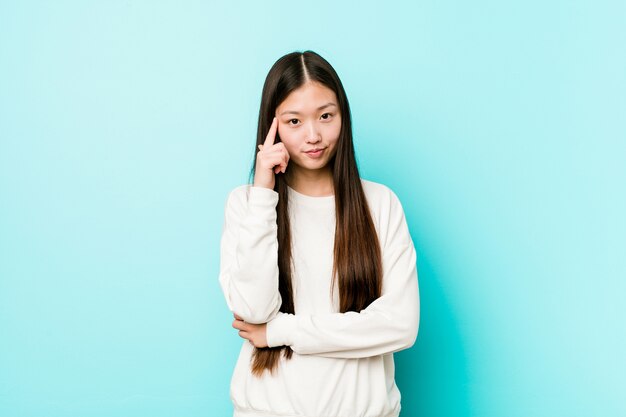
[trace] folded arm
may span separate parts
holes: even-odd
[[[394,194],[392,201],[392,212],[389,220],[383,252],[383,287],[381,296],[360,312],[353,311],[342,313],[310,314],[289,314],[280,312],[267,324],[267,342],[270,347],[288,345],[298,354],[313,354],[321,356],[337,358],[360,358],[396,352],[410,347],[415,343],[419,325],[420,311],[416,261],[416,252],[399,202]]]
[[[278,193],[269,188],[250,186],[247,195],[244,186],[230,192],[225,205],[224,223],[220,247],[220,270],[219,281],[229,309],[248,323],[264,323],[276,316],[282,302],[278,287],[278,279],[279,273],[277,259],[278,251],[276,213],[276,206],[278,202]]]

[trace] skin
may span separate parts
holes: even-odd
[[[247,323],[240,317],[234,312],[234,320],[232,324],[232,327],[239,330],[238,335],[243,338],[246,339],[256,347],[260,348],[267,347],[266,328],[266,323],[261,324],[257,324]]]
[[[341,128],[341,116],[336,95],[332,90],[317,82],[310,81],[294,91],[276,108],[275,115],[264,143],[259,148],[256,158],[254,186],[273,189],[275,184],[275,175],[282,173],[290,186],[300,193],[311,196],[324,196],[333,195],[333,176],[328,162],[335,154]],[[239,336],[250,341],[254,346],[260,348],[267,347],[266,330],[266,323],[260,324],[245,323],[235,312],[232,327],[239,330]],[[308,156],[305,152],[316,148],[325,148],[321,157],[315,159]],[[277,132],[281,142],[276,142]]]

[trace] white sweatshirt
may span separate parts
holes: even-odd
[[[220,283],[229,309],[251,323],[267,323],[267,342],[270,347],[288,345],[294,352],[292,358],[287,360],[281,353],[278,370],[273,376],[266,370],[261,378],[251,374],[251,356],[255,346],[244,339],[231,381],[230,394],[234,407],[234,417],[396,417],[400,411],[400,393],[395,383],[393,353],[411,347],[416,339],[419,322],[419,297],[415,250],[399,199],[387,186],[367,180],[361,179],[381,245],[383,261],[383,280],[382,295],[360,312],[339,313],[339,292],[335,283],[334,298],[330,297],[335,221],[334,196],[317,197],[307,196],[289,188],[289,211],[291,226],[295,315],[279,312],[282,299],[278,290],[277,235],[276,207],[279,196],[274,190],[247,184],[236,187],[228,196],[225,206],[224,226],[221,240]]]

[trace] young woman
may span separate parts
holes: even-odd
[[[415,250],[400,201],[388,186],[360,178],[353,146],[350,110],[343,86],[335,71],[327,61],[312,51],[285,54],[272,66],[263,86],[254,161],[250,176],[253,182],[233,188],[226,199],[224,225],[221,241],[220,282],[228,306],[234,314],[233,326],[244,340],[232,377],[230,391],[235,417],[398,417],[400,410],[400,393],[395,383],[393,353],[411,347],[416,340],[419,321],[419,297]]]

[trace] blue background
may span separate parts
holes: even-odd
[[[254,152],[257,113],[263,80],[275,59],[290,51],[312,49],[328,59],[341,77],[352,106],[356,149],[363,177],[390,186],[401,198],[417,250],[422,318],[416,346],[396,354],[397,382],[403,395],[403,417],[626,416],[626,330],[623,298],[626,294],[626,144],[626,5],[620,1],[432,1],[408,2],[188,2],[0,1],[0,416],[225,416],[231,413],[228,384],[242,340],[236,334],[218,283],[219,245],[225,197],[233,187],[245,183]]]

